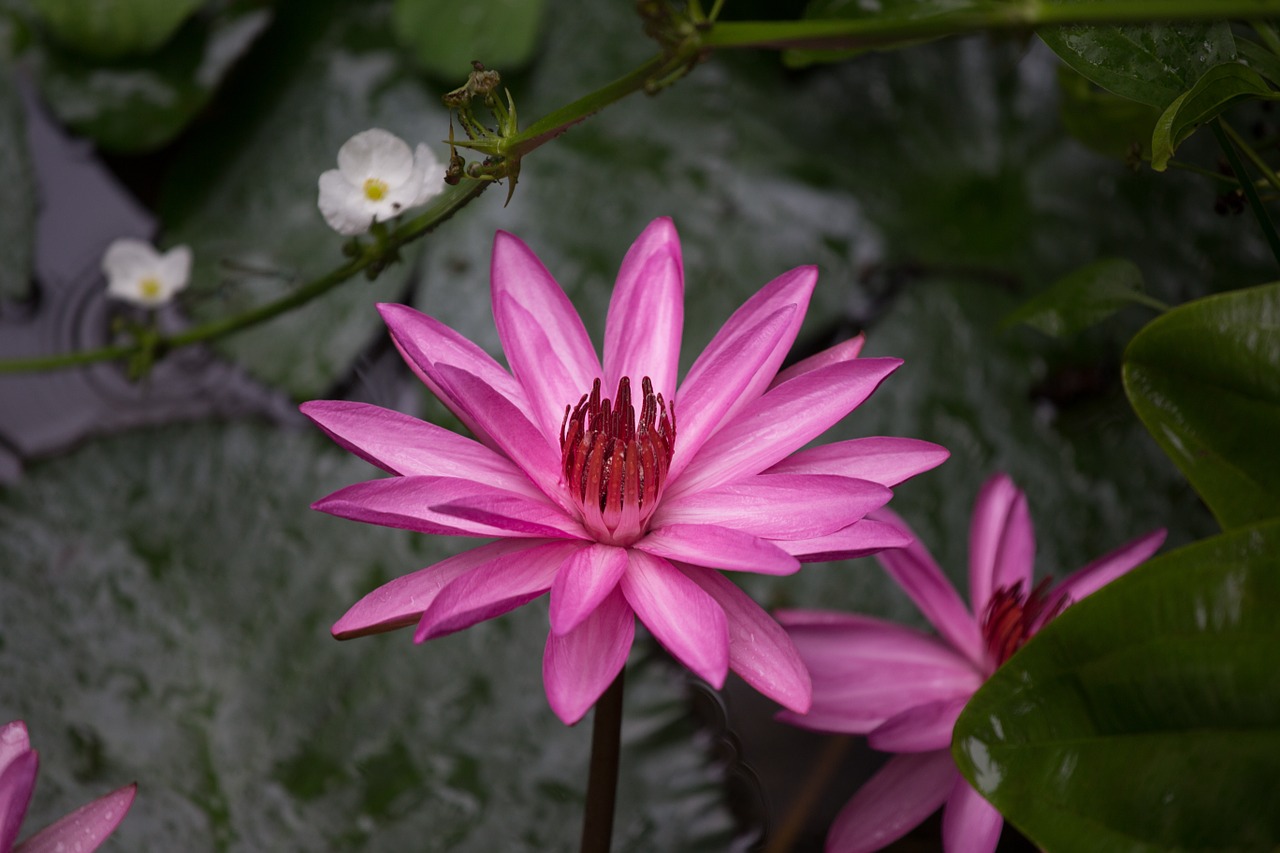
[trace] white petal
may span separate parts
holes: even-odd
[[[354,186],[361,187],[368,178],[375,178],[385,182],[389,186],[399,186],[408,179],[413,169],[413,155],[407,143],[385,130],[374,128],[357,134],[347,141],[338,152],[338,164],[341,175]]]
[[[185,288],[189,281],[192,259],[191,249],[185,245],[180,245],[175,247],[161,257],[157,269],[162,288],[167,291],[169,296]]]
[[[416,182],[418,189],[417,195],[411,206],[415,207],[423,205],[445,191],[446,185],[444,181],[445,168],[432,150],[425,143],[420,143],[416,149],[414,159],[414,176],[422,175]]]
[[[319,179],[319,189],[318,206],[328,225],[343,236],[352,236],[366,232],[373,221],[375,212],[368,203],[362,190],[348,182],[338,170],[330,170],[322,174]]]
[[[121,238],[112,242],[104,254],[102,261],[102,270],[114,287],[117,280],[128,281],[137,281],[151,273],[160,260],[160,256],[150,244],[144,241],[130,238]]]

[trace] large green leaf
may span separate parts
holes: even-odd
[[[1163,109],[1194,84],[1209,68],[1236,59],[1234,41],[1229,25],[1222,22],[1213,24],[1152,24],[1113,26],[1095,26],[1077,25],[1041,28],[1037,32],[1054,52],[1076,71],[1109,91],[1136,101]]]
[[[1199,542],[1154,560],[1068,610],[998,670],[970,701],[956,726],[952,751],[966,779],[1043,849],[1064,851],[1273,850],[1280,838],[1280,683],[1274,658],[1280,643],[1280,523],[1273,521]]]
[[[1153,321],[1136,336],[1125,353],[1124,382],[1132,406],[1156,440],[1188,478],[1225,530],[1280,514],[1280,455],[1275,452],[1276,437],[1280,435],[1280,283],[1194,300]]]
[[[203,0],[30,0],[44,25],[56,39],[77,53],[98,58],[115,59],[123,56],[150,52],[165,42],[192,13],[202,5]]]
[[[1235,102],[1248,99],[1275,100],[1279,95],[1271,90],[1260,75],[1246,66],[1234,62],[1213,67],[1189,90],[1178,97],[1168,106],[1155,125],[1151,144],[1152,168],[1164,172],[1176,149],[1200,125],[1216,117]]]
[[[460,83],[466,80],[472,61],[481,61],[485,66],[505,72],[515,71],[528,62],[532,54],[545,10],[545,0],[470,0],[466,4],[449,0],[395,0],[393,24],[396,37],[428,72],[440,79]]]
[[[1051,336],[1069,337],[1105,319],[1124,307],[1142,300],[1142,273],[1132,262],[1122,259],[1104,259],[1090,264],[1065,276],[1006,316],[1002,325],[1027,324]]]
[[[373,469],[319,437],[260,426],[171,428],[111,440],[31,471],[29,482],[0,496],[0,718],[25,718],[41,756],[40,778],[27,827],[36,827],[113,787],[137,780],[140,794],[109,849],[209,851],[351,850],[376,851],[565,851],[576,849],[591,736],[590,723],[565,728],[546,705],[539,663],[548,625],[544,603],[417,648],[408,631],[340,644],[328,635],[331,622],[374,585],[472,545],[324,517],[307,504],[336,487],[374,475]],[[642,640],[629,670],[617,850],[726,849],[734,826],[721,800],[718,770],[700,750],[685,711],[683,674],[644,654]]]

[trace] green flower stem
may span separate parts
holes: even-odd
[[[596,703],[593,717],[592,746],[580,849],[581,853],[609,853],[613,828],[619,763],[625,668]]]
[[[1070,24],[1115,24],[1180,20],[1262,19],[1280,17],[1280,0],[1089,0],[1073,3],[1053,3],[1040,0],[994,3],[975,8],[960,9],[914,20],[890,15],[861,17],[855,19],[752,22],[720,22],[703,35],[702,44],[708,48],[760,48],[853,49],[886,46],[917,39],[993,30],[1016,30]]]
[[[1219,119],[1222,127],[1228,137],[1237,149],[1244,154],[1263,175],[1272,187],[1280,192],[1280,177],[1245,139],[1229,124],[1225,120]]]
[[[1237,151],[1224,127],[1225,123],[1220,118],[1216,118],[1209,124],[1231,167],[1239,179],[1240,185],[1278,263],[1280,263],[1280,238],[1247,173]]]

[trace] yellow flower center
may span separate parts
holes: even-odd
[[[379,201],[385,196],[388,190],[387,183],[376,178],[367,178],[363,185],[365,196],[372,201]]]
[[[155,299],[160,295],[162,288],[160,281],[154,277],[149,277],[142,280],[139,284],[139,288],[141,295],[149,299]]]

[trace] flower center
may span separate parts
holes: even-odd
[[[669,409],[661,394],[655,395],[650,377],[643,377],[640,417],[632,406],[630,377],[621,377],[615,399],[601,398],[601,381],[596,378],[589,395],[584,394],[575,406],[567,406],[561,430],[562,470],[568,492],[581,509],[584,526],[606,544],[629,545],[643,535],[647,523],[656,508],[672,456],[676,430],[674,406]]]
[[[1050,595],[1051,578],[1045,578],[1027,594],[1022,592],[1023,582],[997,589],[989,601],[982,623],[982,633],[995,668],[1001,666],[1035,633],[1064,610],[1069,603],[1068,597]]]
[[[369,200],[374,201],[378,201],[385,197],[388,190],[388,186],[386,182],[372,177],[365,180],[363,187],[364,193]]]
[[[149,277],[142,279],[139,283],[139,289],[142,296],[149,299],[155,299],[160,295],[162,287],[160,281],[155,277]]]

